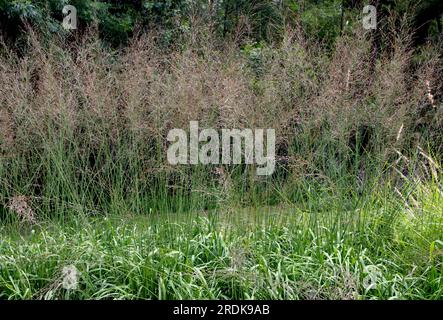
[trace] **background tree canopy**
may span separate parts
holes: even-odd
[[[286,24],[301,25],[307,34],[327,43],[332,43],[337,35],[345,28],[350,27],[360,15],[363,5],[370,3],[378,7],[380,16],[391,10],[402,12],[413,12],[414,24],[419,42],[423,42],[428,36],[435,37],[441,33],[441,16],[443,12],[443,2],[439,0],[423,0],[418,2],[411,0],[373,0],[369,1],[355,0],[184,0],[166,0],[160,1],[134,0],[0,0],[0,30],[4,37],[11,41],[17,40],[23,32],[24,25],[28,24],[48,36],[55,33],[62,34],[66,33],[60,23],[63,19],[62,8],[69,3],[78,9],[79,29],[84,31],[88,26],[96,25],[100,32],[101,37],[114,46],[124,44],[137,28],[155,28],[161,30],[165,41],[172,42],[179,33],[188,32],[192,22],[192,17],[198,17],[209,25],[221,36],[226,37],[244,27],[248,36],[258,42],[274,40],[280,38]]]

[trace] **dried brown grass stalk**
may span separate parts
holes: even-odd
[[[34,212],[29,203],[30,203],[30,198],[25,196],[19,195],[20,196],[15,196],[10,199],[7,205],[8,208],[17,215],[21,222],[29,223],[31,224],[35,224],[37,223],[36,216]]]

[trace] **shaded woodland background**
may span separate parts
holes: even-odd
[[[411,17],[416,43],[421,44],[427,40],[439,38],[442,32],[443,3],[438,0],[424,0],[420,1],[400,0],[259,0],[252,1],[240,0],[173,0],[157,1],[137,0],[127,1],[105,0],[101,1],[81,0],[0,0],[0,29],[4,37],[11,41],[16,41],[23,32],[25,25],[28,24],[48,36],[55,33],[64,33],[60,23],[63,17],[62,9],[65,4],[74,5],[78,11],[80,33],[85,31],[89,26],[94,25],[99,29],[101,37],[115,46],[124,45],[134,33],[146,28],[162,30],[165,43],[175,42],[181,34],[190,32],[195,17],[200,17],[200,23],[207,23],[221,37],[232,36],[242,30],[242,35],[258,41],[275,41],[281,38],[287,25],[299,25],[307,35],[331,44],[344,28],[352,28],[364,5],[371,4],[377,7],[380,22],[392,11],[402,14],[409,13]],[[383,28],[383,23],[379,26]]]

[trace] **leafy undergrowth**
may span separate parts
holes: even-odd
[[[427,193],[425,210],[411,209],[392,202],[379,209],[362,207],[352,211],[308,212],[292,207],[228,210],[190,214],[152,214],[145,216],[78,217],[67,222],[44,222],[37,226],[6,224],[0,227],[0,298],[5,299],[374,299],[443,299],[443,222],[441,193]],[[78,270],[73,288],[65,289],[63,269],[68,267]]]

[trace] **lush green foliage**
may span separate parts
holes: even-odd
[[[153,212],[148,216],[125,215],[121,212],[103,217],[91,218],[73,211],[72,219],[49,222],[39,226],[27,227],[13,224],[0,228],[0,298],[19,299],[283,299],[443,299],[443,247],[441,227],[443,223],[442,196],[437,185],[421,185],[413,194],[420,202],[416,208],[406,206],[388,190],[378,190],[361,198],[357,207],[350,209],[345,207],[340,194],[321,211],[304,211],[296,207],[244,209],[178,215]],[[72,291],[63,288],[62,268],[73,265],[79,270],[78,287]],[[314,193],[308,194],[310,207],[320,207],[323,200]]]

